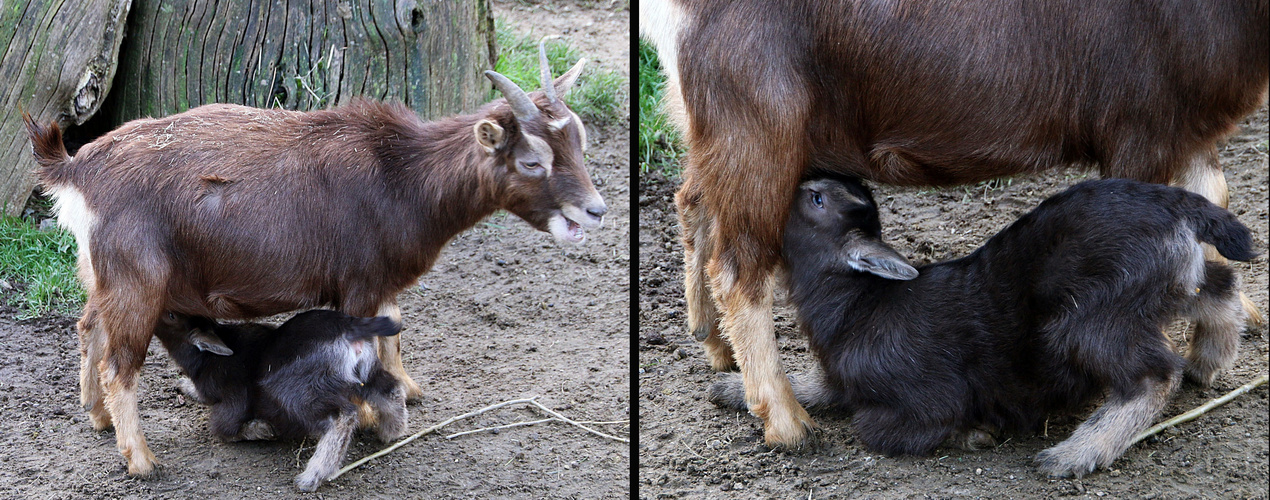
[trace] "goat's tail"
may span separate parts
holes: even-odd
[[[372,318],[357,318],[353,319],[353,327],[344,334],[351,341],[362,340],[366,340],[376,337],[384,337],[397,335],[402,330],[402,324],[390,317],[386,316],[381,316]]]
[[[1192,213],[1191,218],[1195,225],[1196,235],[1200,241],[1213,245],[1221,255],[1231,260],[1248,261],[1259,255],[1255,251],[1251,231],[1243,224],[1229,211],[1211,203],[1199,195],[1190,195],[1203,200]]]
[[[808,410],[838,410],[843,409],[841,400],[836,393],[828,384],[822,372],[818,368],[809,373],[789,376],[796,400]],[[723,375],[722,379],[711,387],[709,400],[718,407],[746,410],[747,406],[742,376],[738,373],[729,373]]]
[[[24,112],[23,117],[32,145],[33,155],[43,171],[67,161],[70,157],[64,145],[61,131],[55,122],[51,123],[46,127],[38,124],[29,114]],[[45,176],[41,173],[41,179]]]

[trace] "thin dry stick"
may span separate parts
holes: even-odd
[[[1131,445],[1139,442],[1167,428],[1192,420],[1216,407],[1226,403],[1238,396],[1243,394],[1265,383],[1270,379],[1270,375],[1264,374],[1258,378],[1218,398],[1211,400],[1197,408],[1158,424],[1144,431],[1133,438]]]
[[[456,421],[480,414],[513,404],[534,403],[537,396],[531,398],[512,400],[496,404],[471,412],[451,418],[408,437],[386,448],[350,464],[342,468],[327,480],[333,480],[343,474],[369,461],[391,452],[396,449],[420,437],[434,432],[447,425]]]
[[[531,401],[529,402],[551,415],[564,422],[575,426],[602,437],[625,443],[629,443],[628,439],[613,436],[597,431],[570,419],[546,407],[535,401]]]
[[[445,439],[452,439],[460,436],[482,432],[515,427],[532,425],[556,420],[554,417],[532,421],[518,422],[515,423],[483,428],[460,432],[445,436]]]
[[[461,432],[445,436],[446,440],[465,435],[507,428],[532,425],[553,421],[559,421],[556,417],[549,418],[531,421],[526,421],[503,425],[483,428]],[[583,424],[605,425],[610,424],[627,424],[630,420],[621,420],[617,421],[578,421],[578,423]]]

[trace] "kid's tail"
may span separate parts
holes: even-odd
[[[1198,208],[1198,212],[1194,214],[1193,219],[1196,224],[1196,235],[1200,241],[1213,245],[1221,255],[1231,260],[1248,261],[1259,255],[1253,249],[1253,240],[1250,230],[1228,211],[1211,203],[1203,203]]]
[[[390,317],[386,316],[381,316],[372,318],[358,318],[354,320],[352,326],[353,328],[345,333],[346,337],[350,340],[364,340],[376,337],[384,337],[397,335],[402,330],[402,324]]]

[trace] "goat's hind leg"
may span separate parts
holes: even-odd
[[[137,390],[140,370],[143,365],[155,323],[161,311],[157,305],[150,307],[143,305],[141,300],[119,300],[108,310],[104,308],[100,311],[101,325],[108,340],[100,366],[102,381],[106,391],[106,406],[114,422],[118,449],[128,462],[128,474],[136,476],[148,476],[154,473],[157,461],[147,444],[140,425]],[[132,292],[136,297],[153,295],[148,292]]]
[[[1195,329],[1187,355],[1186,378],[1204,386],[1210,385],[1221,372],[1231,367],[1236,359],[1240,332],[1246,322],[1246,310],[1241,302],[1237,276],[1229,266],[1213,262],[1205,262],[1205,278],[1189,314],[1194,319]]]
[[[704,207],[700,203],[700,194],[695,192],[695,186],[688,180],[675,196],[681,227],[684,252],[686,315],[689,330],[697,340],[703,342],[707,358],[712,368],[717,371],[734,371],[737,366],[731,346],[721,335],[719,327],[719,312],[708,285],[707,264],[714,251],[710,235],[712,225]]]
[[[403,385],[406,397],[409,401],[416,401],[421,399],[423,395],[422,389],[410,376],[406,371],[402,362],[401,347],[401,337],[404,332],[394,336],[376,337],[377,352],[384,369],[393,375]],[[373,312],[377,316],[386,316],[390,317],[399,324],[403,323],[399,306],[393,301],[379,305],[378,310]],[[359,316],[367,316],[354,311],[344,311]]]
[[[314,454],[310,459],[304,471],[296,477],[295,484],[300,490],[308,492],[315,491],[319,485],[337,471],[345,455],[357,422],[357,411],[352,408],[345,408],[334,418],[329,419],[326,429],[316,446]]]
[[[91,424],[96,431],[103,431],[113,426],[110,414],[105,405],[105,394],[99,369],[102,358],[104,346],[103,332],[98,326],[98,314],[95,297],[90,297],[85,306],[83,314],[77,325],[81,358],[80,385],[81,405],[88,413]]]
[[[1130,395],[1114,389],[1105,404],[1097,409],[1090,418],[1081,424],[1068,439],[1038,454],[1035,459],[1041,472],[1053,477],[1081,477],[1100,467],[1107,467],[1127,450],[1134,436],[1151,425],[1161,412],[1180,381],[1180,372],[1174,372],[1166,380],[1160,380],[1150,375],[1143,376],[1136,394]]]

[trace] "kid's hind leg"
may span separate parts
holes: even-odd
[[[365,402],[374,409],[378,417],[375,427],[377,436],[381,441],[386,442],[394,440],[403,435],[408,427],[408,415],[404,388],[389,374],[383,370],[375,370],[362,389]]]
[[[344,457],[356,426],[357,414],[355,409],[349,408],[340,412],[337,417],[329,419],[326,430],[320,438],[315,450],[305,469],[295,480],[296,485],[301,491],[311,492],[316,490],[319,485],[337,471]]]
[[[1221,372],[1231,367],[1236,359],[1240,333],[1247,318],[1238,290],[1238,278],[1229,266],[1212,262],[1205,262],[1205,279],[1191,308],[1190,315],[1195,321],[1195,330],[1186,356],[1187,362],[1185,373],[1187,379],[1205,386],[1210,385]]]
[[[1228,207],[1229,197],[1228,186],[1218,160],[1218,155],[1215,148],[1211,148],[1198,154],[1187,163],[1183,171],[1172,180],[1171,184],[1201,195],[1213,203],[1224,208]],[[1257,326],[1265,323],[1264,316],[1252,301],[1241,291],[1236,290],[1237,299],[1248,321]],[[1207,261],[1225,264],[1229,261],[1218,253],[1212,245],[1202,244]]]
[[[1175,372],[1165,380],[1160,380],[1150,375],[1144,376],[1134,394],[1113,390],[1106,403],[1095,411],[1093,415],[1079,426],[1068,439],[1038,454],[1035,460],[1041,472],[1052,477],[1081,477],[1100,467],[1107,467],[1126,451],[1135,435],[1150,426],[1163,409],[1180,380],[1180,373]]]

